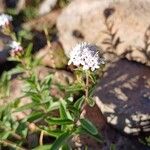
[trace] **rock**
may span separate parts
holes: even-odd
[[[41,61],[44,66],[46,66],[54,68],[63,68],[67,65],[67,61],[68,62],[63,50],[59,43],[55,42],[54,41],[51,45],[51,46],[46,45],[43,49],[39,50],[39,51],[36,56],[40,59],[41,57]]]
[[[61,11],[58,9],[56,10],[55,10],[45,15],[38,18],[32,20],[28,22],[25,22],[22,26],[24,29],[31,30],[31,29],[43,31],[43,27],[45,27],[49,29],[55,25],[57,18],[60,14]]]
[[[51,11],[55,6],[57,2],[57,0],[44,0],[41,4],[39,8],[39,15],[43,15]]]
[[[9,57],[9,53],[10,49],[7,44],[9,44],[12,40],[10,36],[6,35],[1,32],[0,33],[0,64],[2,64],[6,62],[7,60],[8,55]]]
[[[143,65],[135,62],[131,62],[127,60],[119,60],[119,61],[112,63],[108,68],[106,73],[105,73],[103,78],[96,88],[94,96],[97,104],[106,118],[108,123],[112,124],[115,128],[119,130],[128,134],[132,134],[137,135],[143,132],[150,132],[150,68]]]
[[[68,56],[71,49],[77,42],[85,41],[96,44],[103,49],[104,56],[109,60],[111,60],[117,56],[121,57],[125,57],[131,60],[137,61],[150,66],[150,61],[149,57],[150,55],[149,51],[150,48],[148,44],[150,39],[150,18],[149,20],[150,12],[150,1],[146,0],[145,1],[141,0],[137,1],[131,0],[99,0],[74,0],[66,7],[58,18],[57,22],[57,26],[59,33],[59,37],[62,44],[65,50],[66,55]]]
[[[73,137],[73,142],[76,142],[76,147],[73,147],[73,149],[85,149],[85,146],[89,147],[88,148],[88,150],[107,150],[111,149],[111,146],[114,145],[116,150],[149,150],[149,147],[142,144],[138,141],[139,136],[130,136],[122,134],[107,124],[106,120],[99,109],[96,104],[94,107],[90,107],[88,106],[85,108],[87,113],[86,114],[86,118],[87,118],[95,125],[102,137],[103,142],[98,142],[94,139],[86,135],[80,136],[80,139],[79,136],[77,140],[76,136],[74,139]]]
[[[74,80],[73,74],[64,70],[59,70],[54,73],[53,82],[56,84],[61,83],[63,85],[73,84]]]
[[[3,5],[5,5],[5,8],[12,8],[10,9],[14,8],[13,9],[15,8],[16,13],[18,13],[25,8],[25,2],[27,1],[23,0],[3,0]]]

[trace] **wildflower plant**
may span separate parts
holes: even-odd
[[[70,58],[68,64],[71,65],[71,64],[75,67],[73,71],[75,76],[75,80],[73,84],[69,85],[63,85],[53,82],[53,74],[50,74],[40,79],[38,74],[36,70],[37,66],[40,64],[40,60],[35,59],[34,55],[32,55],[32,43],[27,48],[23,48],[19,42],[13,40],[9,45],[10,49],[10,56],[9,61],[13,61],[18,62],[16,67],[9,71],[9,80],[13,74],[19,74],[19,79],[23,81],[22,96],[14,100],[0,108],[0,143],[2,146],[2,148],[6,146],[15,149],[23,150],[28,149],[33,149],[33,148],[37,150],[41,149],[48,150],[54,150],[63,149],[67,150],[72,149],[70,142],[74,136],[78,136],[82,134],[86,134],[91,136],[95,138],[96,140],[101,142],[102,138],[99,132],[92,122],[85,117],[86,111],[86,106],[94,106],[95,102],[92,98],[92,94],[97,80],[96,72],[100,69],[101,70],[105,64],[104,60],[99,54],[98,48],[92,44],[86,43],[77,44],[72,50],[70,54]],[[34,133],[38,136],[38,143],[33,146],[33,147],[28,144],[28,137]],[[65,94],[60,98],[51,94],[51,90],[53,85],[57,87],[57,91],[58,90]],[[15,118],[15,113],[19,112],[30,112],[24,118],[20,119]],[[26,98],[30,100],[27,104],[21,105],[22,98]],[[48,137],[53,139],[46,144],[43,137]]]

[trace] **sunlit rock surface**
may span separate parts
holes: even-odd
[[[148,45],[150,38],[150,27],[149,29],[150,21],[149,17],[150,15],[150,0],[137,0],[139,1],[131,0],[74,0],[64,9],[62,13],[59,17],[57,21],[57,26],[59,33],[59,37],[62,44],[65,50],[66,55],[68,56],[72,47],[74,47],[78,42],[85,41],[96,44],[103,48],[104,55],[107,60],[113,60],[116,55],[119,56],[128,58],[129,60],[133,60],[145,64],[150,65],[150,48]]]

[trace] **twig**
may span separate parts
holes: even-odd
[[[12,147],[13,148],[17,150],[26,150],[26,149],[16,145],[16,144],[7,140],[0,140],[0,143],[6,146]]]
[[[44,132],[43,129],[40,134],[40,138],[39,141],[41,147],[43,144],[43,140]]]
[[[51,44],[49,40],[49,37],[47,28],[45,26],[44,31],[46,37],[47,43],[47,44],[50,49],[51,45]]]

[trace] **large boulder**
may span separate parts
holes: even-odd
[[[59,17],[57,21],[57,26],[59,33],[59,37],[62,44],[65,50],[66,55],[68,56],[71,49],[77,42],[85,41],[96,44],[102,48],[105,56],[107,60],[112,60],[116,55],[140,62],[144,64],[150,65],[150,50],[149,46],[150,34],[150,27],[149,29],[150,21],[149,17],[150,15],[150,0],[137,0],[139,1],[131,0],[87,0],[74,0],[65,8]]]
[[[103,78],[97,86],[94,96],[97,104],[106,118],[108,123],[112,124],[115,128],[119,130],[128,134],[133,134],[138,135],[139,133],[146,132],[150,132],[150,68],[143,65],[135,62],[131,62],[123,59],[113,63],[109,66],[107,72],[105,73]]]

